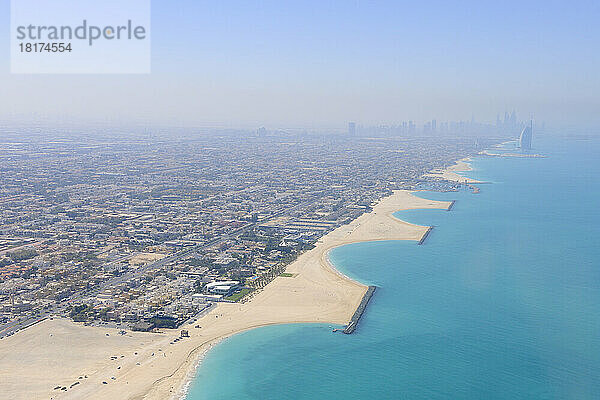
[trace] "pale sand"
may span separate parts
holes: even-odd
[[[483,182],[474,179],[465,177],[458,174],[457,172],[461,172],[473,170],[470,164],[469,165],[470,158],[465,158],[458,161],[453,165],[443,170],[434,170],[425,175],[428,176],[442,178],[451,181],[462,183],[472,184],[477,183],[481,183]]]
[[[193,374],[199,358],[213,345],[223,338],[248,329],[272,324],[312,322],[344,325],[348,322],[367,288],[335,271],[328,261],[327,252],[334,247],[354,242],[384,240],[419,240],[428,228],[397,220],[392,216],[393,212],[404,209],[429,208],[446,209],[451,203],[421,199],[405,191],[398,191],[378,203],[371,212],[329,233],[320,240],[315,248],[303,254],[286,269],[295,277],[278,277],[250,301],[243,304],[220,304],[213,310],[193,324],[182,327],[189,330],[191,337],[170,345],[180,331],[168,331],[163,334],[129,333],[121,337],[116,330],[80,326],[64,320],[48,320],[0,341],[0,392],[9,399],[166,399],[179,396],[186,382]],[[89,377],[68,391],[52,390],[57,385],[68,387],[84,374]],[[118,360],[111,360],[110,356],[118,356]],[[202,329],[193,328],[198,323]]]

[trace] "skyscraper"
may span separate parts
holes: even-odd
[[[517,111],[513,110],[510,116],[510,128],[508,129],[515,130],[517,129],[517,119],[516,112]]]
[[[532,137],[532,121],[530,121],[530,124],[523,129],[521,133],[519,141],[520,143],[520,148],[524,150],[529,150],[531,149]]]
[[[355,122],[349,122],[348,125],[348,132],[349,136],[355,136],[356,134],[356,126]]]

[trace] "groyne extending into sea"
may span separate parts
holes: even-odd
[[[423,245],[426,240],[430,234],[434,227],[433,226],[429,226],[427,230],[423,235],[417,244],[419,245]]]
[[[343,333],[348,334],[352,334],[355,330],[358,324],[358,323],[365,311],[369,302],[373,295],[376,289],[376,286],[369,286],[362,299],[360,303],[345,329],[344,328]]]

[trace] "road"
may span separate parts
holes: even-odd
[[[33,317],[29,317],[21,321],[16,320],[0,326],[0,339],[15,333],[20,330],[28,327],[38,322],[42,319],[59,314],[63,315],[67,308],[72,304],[76,304],[85,298],[92,296],[108,288],[142,275],[147,271],[162,267],[172,262],[175,262],[194,253],[219,243],[236,237],[256,227],[256,226],[297,210],[302,207],[310,205],[311,201],[307,201],[296,205],[287,209],[276,212],[264,220],[259,222],[254,222],[202,244],[192,246],[171,255],[138,268],[134,271],[131,271],[103,282],[97,287],[90,290],[78,292],[59,304],[54,308],[48,311],[43,312],[40,316]],[[112,263],[120,261],[129,257],[129,256],[112,262]]]

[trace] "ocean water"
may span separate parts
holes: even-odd
[[[465,175],[491,182],[481,186],[481,193],[420,193],[425,198],[457,201],[452,211],[416,210],[395,213],[400,219],[436,227],[422,247],[410,241],[369,242],[344,246],[331,251],[332,262],[344,273],[363,282],[380,286],[354,335],[333,334],[329,325],[313,324],[273,326],[249,331],[225,340],[207,354],[188,393],[187,400],[216,399],[600,399],[600,178],[600,139],[535,138],[535,150],[548,158],[475,158],[474,169]]]

